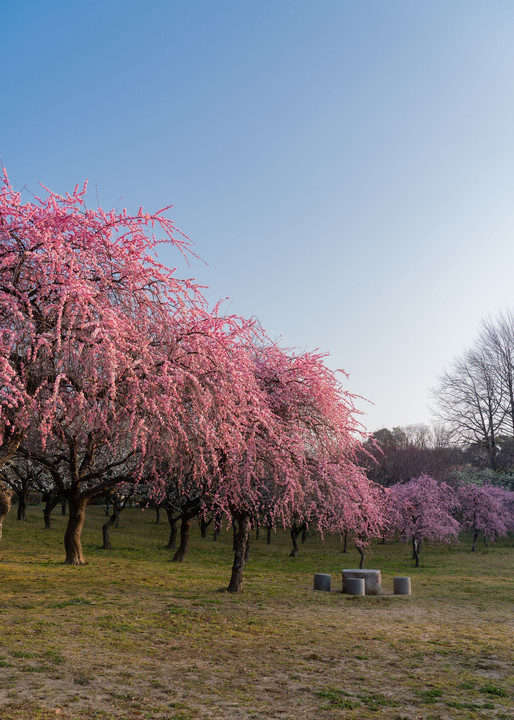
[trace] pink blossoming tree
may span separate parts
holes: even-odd
[[[374,494],[371,484],[357,464],[356,458],[359,447],[358,434],[361,428],[357,419],[352,396],[344,390],[333,372],[326,367],[323,355],[313,353],[289,354],[274,344],[256,347],[254,354],[255,372],[258,390],[264,395],[259,398],[260,417],[266,418],[266,424],[254,424],[247,448],[252,458],[252,469],[241,477],[236,472],[222,490],[230,492],[232,516],[238,524],[234,564],[229,590],[240,590],[251,517],[264,512],[268,522],[286,527],[294,524],[312,524],[320,532],[330,531],[337,532],[344,526],[356,531],[359,537],[370,537],[381,524],[379,491]]]
[[[390,489],[391,507],[392,511],[391,524],[392,529],[399,534],[401,538],[412,543],[415,567],[419,567],[419,555],[421,543],[425,541],[450,541],[457,538],[461,526],[452,514],[458,509],[458,502],[455,493],[450,486],[445,483],[440,483],[428,475],[422,475],[403,484],[399,483],[394,485]]]
[[[188,371],[177,358],[181,342],[190,344],[212,323],[194,284],[176,279],[173,272],[158,264],[152,254],[157,242],[151,232],[157,228],[168,241],[184,252],[186,241],[177,237],[172,223],[160,212],[151,216],[140,211],[134,218],[122,213],[87,210],[84,200],[85,188],[63,198],[49,192],[45,198],[24,204],[5,179],[0,192],[0,316],[1,320],[0,351],[0,462],[6,463],[16,451],[42,464],[69,505],[69,522],[65,538],[66,564],[83,564],[80,535],[87,503],[109,492],[113,486],[141,473],[154,437],[173,446],[184,433],[184,425],[195,413],[191,406],[183,403],[183,388],[187,383]]]
[[[461,511],[461,519],[464,528],[470,529],[473,533],[472,551],[475,551],[478,538],[482,532],[485,546],[490,541],[494,542],[496,538],[504,536],[514,529],[514,492],[489,484],[481,486],[471,484],[458,487],[458,495]]]

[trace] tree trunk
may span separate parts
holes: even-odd
[[[27,497],[28,493],[23,493],[18,495],[18,499],[17,520],[20,521],[27,521],[26,515],[27,501]]]
[[[174,518],[171,510],[167,510],[167,515],[170,526],[170,534],[168,543],[165,547],[168,549],[176,549],[177,525],[177,518]]]
[[[22,431],[16,431],[8,440],[5,436],[5,432],[4,435],[3,442],[1,443],[0,458],[0,469],[10,461],[17,451],[22,439],[23,435]]]
[[[342,552],[345,553],[347,553],[348,535],[347,531],[346,533],[345,531],[343,538],[343,548]]]
[[[485,547],[488,548],[489,546],[485,532],[484,531],[483,542]]]
[[[419,559],[420,541],[416,539],[413,539],[413,556],[415,560],[415,567],[418,568],[419,566]]]
[[[421,545],[421,540],[414,538],[412,538],[412,550],[413,548],[412,559],[414,560],[416,559],[416,555],[419,555],[419,553]]]
[[[65,497],[62,501],[61,508],[61,515],[64,516],[66,515],[67,505],[67,501]]]
[[[235,537],[235,551],[231,579],[227,589],[230,592],[241,592],[242,586],[243,571],[246,557],[250,528],[250,519],[248,515],[244,514],[234,517],[233,524],[237,521],[238,527]]]
[[[360,556],[359,569],[363,569],[365,556],[364,551],[362,547],[356,544],[356,548],[359,553]]]
[[[3,521],[5,517],[9,511],[11,506],[11,493],[3,483],[0,483],[0,540],[2,536],[2,527]]]
[[[43,511],[44,517],[44,523],[45,529],[51,529],[51,513],[58,503],[60,499],[58,495],[48,495]]]
[[[68,496],[69,513],[69,517],[64,539],[66,555],[64,564],[69,565],[84,565],[85,563],[82,551],[81,540],[81,534],[84,523],[87,503],[87,498],[83,497],[80,493]]]
[[[307,538],[309,534],[309,530],[307,524],[304,524],[302,527],[302,532],[301,539],[303,545],[304,543]]]
[[[471,549],[473,553],[474,552],[476,551],[476,544],[479,536],[479,532],[475,530],[474,533],[472,547]]]
[[[269,523],[267,526],[267,539],[266,541],[269,546],[271,543],[272,527],[271,523],[270,525]]]
[[[155,524],[160,524],[160,506],[156,505],[155,508],[156,515]]]
[[[299,536],[300,532],[300,528],[295,525],[294,524],[290,531],[293,547],[289,557],[296,557],[299,552],[299,548],[297,540]]]
[[[102,549],[111,549],[110,534],[110,528],[117,522],[119,515],[119,511],[118,506],[115,501],[113,504],[113,510],[112,514],[106,523],[102,527],[103,540],[103,544]]]
[[[214,526],[213,541],[217,541],[221,528],[221,520],[218,519],[214,521]]]
[[[173,558],[173,562],[183,562],[187,554],[188,549],[189,545],[189,539],[191,522],[192,518],[187,516],[182,516],[180,530],[180,542],[179,547],[176,552]]]
[[[201,516],[199,518],[199,525],[200,529],[201,537],[205,539],[207,536],[207,530],[212,521],[212,518],[208,520]]]

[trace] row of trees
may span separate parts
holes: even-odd
[[[421,543],[425,541],[449,541],[456,538],[461,530],[470,530],[473,534],[472,550],[475,551],[478,538],[481,533],[486,545],[514,530],[514,492],[491,484],[481,485],[467,484],[454,488],[427,475],[422,475],[405,483],[397,483],[389,489],[388,500],[390,508],[389,532],[398,534],[402,539],[412,542],[413,557],[418,568]]]
[[[85,203],[85,187],[63,197],[50,192],[26,204],[4,176],[0,196],[0,470],[6,482],[37,471],[55,498],[66,499],[70,513],[64,540],[67,564],[83,564],[81,533],[87,505],[129,482],[143,487],[157,500],[168,497],[179,511],[185,533],[190,518],[209,513],[236,525],[235,557],[229,590],[240,591],[248,535],[252,519],[263,515],[271,526],[311,524],[321,530],[349,532],[363,541],[383,531],[382,492],[357,464],[359,428],[351,395],[344,390],[319,353],[291,353],[270,342],[255,322],[220,315],[219,308],[209,309],[194,281],[182,280],[156,260],[155,249],[162,238],[184,254],[189,252],[188,243],[162,211],[152,215],[88,209]]]
[[[514,530],[514,492],[490,483],[478,484],[467,482],[454,486],[438,481],[425,473],[406,482],[395,484],[373,499],[381,507],[382,517],[380,528],[382,541],[398,539],[412,543],[413,558],[418,568],[421,545],[427,542],[455,540],[462,531],[471,531],[473,536],[471,551],[475,551],[478,539],[481,534],[485,546]],[[185,561],[188,551],[190,530],[193,519],[197,518],[203,538],[207,536],[207,527],[214,526],[213,539],[216,540],[222,527],[222,517],[215,508],[208,513],[197,498],[186,498],[169,487],[166,496],[157,503],[152,502],[158,523],[160,509],[166,509],[170,526],[170,536],[167,548],[175,550],[174,561]],[[121,512],[129,503],[145,507],[148,503],[150,488],[127,483],[112,491],[105,503],[106,520],[102,528],[104,549],[111,549],[110,528],[118,523]],[[370,537],[376,535],[376,531],[369,533],[360,517],[360,528],[354,525],[353,538],[361,556],[360,567],[364,566],[365,551]],[[293,543],[292,557],[299,553],[298,540],[300,534],[303,542],[309,534],[310,527],[305,521],[301,526],[293,522],[290,529]],[[264,526],[267,531],[267,542],[270,543],[273,526],[268,515],[252,516],[252,522],[258,539],[260,527]],[[5,473],[5,478],[19,498],[22,490],[19,477]],[[343,548],[343,552],[347,552],[348,532],[339,526]],[[56,495],[47,489],[48,499],[45,508],[45,525],[48,519],[46,512],[50,499]],[[180,541],[177,548],[178,524],[180,520]],[[249,553],[249,543],[247,539],[244,556]],[[233,524],[235,542],[237,538],[237,526]],[[2,498],[0,494],[0,512]]]
[[[360,428],[351,396],[326,366],[323,354],[287,351],[270,341],[255,321],[221,315],[219,307],[209,309],[194,281],[181,279],[157,261],[154,250],[165,240],[187,257],[190,245],[161,210],[153,215],[88,209],[85,203],[85,187],[63,197],[50,192],[26,204],[4,176],[0,191],[0,480],[0,524],[11,503],[6,486],[17,489],[22,508],[27,491],[36,484],[46,493],[48,515],[59,500],[68,503],[69,515],[64,541],[66,564],[83,564],[81,533],[87,505],[130,485],[166,508],[171,522],[181,521],[181,541],[177,559],[184,559],[192,518],[232,524],[235,529],[235,554],[229,590],[240,591],[250,528],[256,522],[291,527],[293,535],[306,526],[353,537],[362,554],[371,537],[383,537],[402,504],[400,487],[388,493],[384,487],[429,472],[436,476],[455,462],[457,450],[448,448],[442,434],[429,442],[421,426],[384,432],[362,446],[359,440]],[[503,424],[508,425],[507,385],[502,389]]]

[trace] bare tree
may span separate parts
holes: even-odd
[[[489,319],[483,322],[478,343],[488,355],[493,365],[497,379],[502,391],[502,407],[504,411],[504,423],[503,434],[510,436],[514,435],[514,313],[511,309],[504,313],[500,313],[496,320]]]
[[[494,356],[490,349],[481,343],[471,350],[466,351],[461,357],[453,361],[449,369],[442,374],[439,380],[439,385],[432,393],[437,407],[435,415],[448,429],[452,440],[461,445],[480,444],[486,451],[491,469],[496,469],[496,458],[498,451],[498,439],[505,421],[505,395],[504,388],[500,382]]]

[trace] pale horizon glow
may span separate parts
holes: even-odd
[[[194,250],[206,263],[194,260],[188,269],[175,254],[162,249],[160,260],[209,287],[205,294],[211,303],[226,297],[226,312],[258,317],[270,337],[285,346],[331,353],[327,365],[350,373],[344,387],[374,404],[359,403],[368,430],[431,421],[428,392],[445,366],[475,340],[482,320],[513,306],[514,226],[514,44],[512,40],[514,4],[502,0],[411,3],[399,0],[384,3],[290,0],[241,3],[237,0],[154,0],[144,5],[132,0],[36,3],[31,0],[2,7],[3,108],[0,120],[0,155],[14,187],[38,195],[40,182],[61,194],[89,178],[88,203],[152,211],[173,203],[169,216],[195,244]]]

